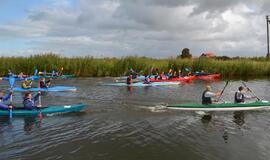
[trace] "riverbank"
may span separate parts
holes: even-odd
[[[139,73],[145,74],[149,74],[152,68],[157,68],[161,71],[167,72],[170,68],[177,70],[186,68],[190,68],[194,71],[199,71],[203,70],[212,73],[221,73],[224,78],[230,78],[263,77],[270,77],[270,61],[264,58],[241,58],[226,60],[210,59],[206,58],[186,59],[166,58],[168,59],[157,59],[142,57],[131,56],[120,58],[104,58],[82,57],[72,57],[74,58],[63,57],[53,54],[43,54],[27,57],[0,57],[0,75],[6,75],[7,70],[10,69],[15,73],[23,72],[30,75],[33,74],[35,68],[37,68],[41,71],[49,71],[64,68],[63,73],[74,74],[81,77],[101,77],[110,76],[114,77],[123,75],[129,67]]]

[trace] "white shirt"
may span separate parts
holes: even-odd
[[[204,96],[207,97],[215,97],[217,95],[215,93],[208,91],[207,91]]]

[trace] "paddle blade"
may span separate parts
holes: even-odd
[[[9,112],[9,118],[12,118],[12,109],[10,109]]]
[[[38,70],[36,69],[35,68],[34,75],[37,75],[38,74]]]
[[[9,83],[11,88],[13,88],[15,82],[15,78],[13,77],[9,77]]]

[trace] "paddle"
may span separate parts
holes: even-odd
[[[39,78],[38,85],[38,93],[42,92],[41,91],[40,84],[40,80]],[[39,104],[38,104],[41,108],[41,95],[39,95]]]
[[[38,71],[39,70],[35,69],[34,74],[34,76],[38,75]]]
[[[250,89],[242,80],[242,85],[243,83],[244,87],[246,87],[248,91],[252,93],[257,99],[257,100],[261,101],[260,97],[259,99],[258,96],[251,90]]]
[[[9,82],[11,90],[12,93],[13,91],[13,87],[15,82],[15,78],[11,76],[9,78]],[[12,109],[9,109],[9,118],[12,118]],[[11,93],[10,99],[10,103],[12,103],[13,99],[12,95]]]
[[[63,73],[64,68],[62,66],[61,68],[61,72],[60,70],[59,76],[61,76]]]
[[[220,96],[218,97],[218,101],[220,101],[222,95],[227,86],[229,82],[230,81],[226,81],[226,83],[222,91],[221,92]]]
[[[40,84],[40,80],[39,78],[38,85],[38,94],[40,94],[39,97],[38,102],[39,100],[38,105],[39,109],[41,106],[41,91]],[[42,119],[42,116],[41,109],[38,110],[40,110],[39,114],[39,118]]]

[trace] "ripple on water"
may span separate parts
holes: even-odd
[[[0,159],[68,159],[73,158],[78,159],[157,159],[193,159],[245,159],[249,160],[257,159],[268,159],[270,146],[269,147],[270,138],[269,134],[270,128],[269,111],[249,111],[240,113],[226,112],[213,112],[210,120],[202,119],[202,115],[192,112],[175,111],[165,109],[163,104],[175,103],[200,102],[201,93],[205,84],[198,81],[191,84],[167,87],[161,87],[135,88],[131,90],[124,87],[112,87],[96,85],[105,81],[110,81],[110,79],[90,79],[79,79],[54,82],[57,84],[70,85],[78,87],[79,92],[69,93],[50,93],[42,96],[42,102],[44,105],[51,104],[76,103],[81,102],[87,104],[86,113],[81,114],[56,115],[44,117],[41,121],[36,118],[14,118],[11,122],[6,118],[0,119]],[[249,81],[248,84],[258,96],[270,100],[270,95],[268,93],[270,86],[269,81]],[[224,93],[223,99],[226,101],[232,101],[232,95],[237,87],[242,83],[239,81],[234,81],[228,86]],[[224,87],[224,81],[212,83],[213,89],[218,89]],[[20,94],[16,94],[15,101],[20,102],[21,100]]]

